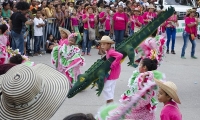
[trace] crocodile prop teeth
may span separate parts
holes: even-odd
[[[174,11],[175,11],[173,7],[169,7],[168,9],[162,12],[153,20],[147,25],[133,35],[124,40],[116,46],[116,51],[117,51],[123,54],[123,59],[128,56],[129,60],[130,60],[128,63],[129,66],[137,67],[138,66],[134,64],[134,58],[135,56],[134,49],[138,46],[149,36],[165,21],[171,16],[173,15]],[[107,60],[105,60],[105,56],[103,59],[99,59],[83,74],[78,75],[78,80],[70,90],[67,96],[69,97],[67,98],[71,98],[74,96],[78,93],[85,89],[90,85],[93,83],[93,87],[92,88],[97,84],[98,89],[95,91],[97,91],[97,95],[100,96],[104,86],[104,80],[110,70],[111,63],[113,62],[115,58],[110,58]]]

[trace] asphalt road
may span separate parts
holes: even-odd
[[[176,43],[175,50],[177,54],[175,55],[171,54],[167,54],[164,60],[158,70],[166,74],[166,80],[173,81],[177,85],[178,89],[178,94],[182,103],[179,107],[181,111],[184,120],[200,120],[200,44],[200,40],[196,40],[196,55],[199,59],[191,59],[190,56],[191,44],[192,43],[188,42],[188,46],[186,50],[186,59],[180,59],[181,50],[183,43],[182,38],[177,38]],[[95,89],[88,88],[84,91],[78,94],[74,97],[70,99],[67,98],[55,114],[50,120],[61,120],[68,115],[81,112],[84,113],[89,113],[96,114],[100,106],[104,105],[105,101],[102,96],[98,97],[95,94]],[[120,96],[127,88],[127,82],[132,73],[136,69],[127,66],[128,58],[122,63],[122,71],[120,77],[117,82],[115,93],[115,102],[118,102]],[[100,56],[96,54],[98,53],[96,49],[92,49],[91,56],[85,56],[86,61],[86,65],[80,69],[83,72],[89,68]],[[31,57],[29,58],[36,63],[45,63],[51,65],[50,60],[50,54],[46,54],[41,57],[37,56]],[[156,115],[157,120],[159,120],[159,115],[163,104],[159,103],[157,108]]]

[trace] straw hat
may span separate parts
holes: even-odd
[[[176,102],[180,104],[181,104],[181,103],[177,94],[177,87],[174,83],[170,81],[164,82],[164,83],[156,79],[155,80],[156,84],[162,89]]]
[[[60,33],[61,31],[65,32],[68,36],[72,33],[70,31],[64,28],[60,27],[59,28]]]
[[[196,10],[194,9],[189,9],[187,12],[189,13],[196,12]]]
[[[102,43],[109,43],[114,44],[114,41],[108,36],[103,36],[100,41],[97,42]]]
[[[152,5],[154,4],[151,4],[146,8],[150,9],[150,8],[154,9],[156,8]]]
[[[21,64],[11,68],[6,74],[0,76],[0,81],[2,81],[2,94],[0,98],[0,110],[1,112],[0,119],[16,119],[43,120],[50,119],[61,105],[64,101],[67,96],[67,94],[69,90],[69,84],[67,78],[61,73],[51,67],[48,66],[44,64],[39,64],[35,65],[37,66],[29,67],[23,64]]]

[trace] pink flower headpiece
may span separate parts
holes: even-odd
[[[13,50],[12,48],[8,47],[7,46],[6,50],[9,55],[9,57],[15,56],[15,55],[19,54],[22,56],[23,62],[29,61],[31,60],[27,57],[29,56],[22,55],[21,54],[19,51],[19,49]]]
[[[77,33],[71,33],[68,38],[68,40],[73,37],[76,37],[77,35]]]

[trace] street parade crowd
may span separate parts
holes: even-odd
[[[97,54],[101,55],[105,55],[105,61],[112,57],[116,59],[110,64],[110,71],[104,79],[104,86],[102,93],[106,101],[106,105],[101,107],[96,115],[79,113],[67,116],[64,120],[115,120],[119,119],[142,120],[155,120],[155,112],[158,101],[164,104],[160,116],[160,120],[182,120],[182,116],[177,104],[181,104],[177,92],[177,87],[173,82],[165,80],[164,73],[157,70],[164,58],[164,54],[175,54],[176,28],[179,26],[177,13],[174,11],[173,15],[167,19],[149,36],[136,48],[131,52],[135,53],[135,60],[133,66],[140,69],[135,70],[128,81],[128,86],[127,90],[122,92],[120,103],[114,104],[114,95],[116,82],[120,75],[121,71],[121,61],[123,61],[124,54],[119,52],[114,48],[129,37],[134,35],[165,11],[162,7],[158,11],[156,5],[154,4],[155,0],[135,0],[129,1],[101,0],[83,1],[65,0],[44,1],[35,0],[27,1],[21,0],[19,1],[4,1],[1,8],[0,29],[0,110],[1,112],[0,119],[50,119],[54,114],[66,98],[69,90],[76,84],[79,79],[79,75],[82,73],[80,69],[85,63],[84,56],[92,56],[91,51],[93,47],[100,50]],[[191,54],[191,58],[196,59],[195,53],[196,41],[197,37],[198,15],[195,8],[187,10],[185,17],[185,28],[182,35],[184,43],[180,57],[186,59],[185,52],[189,39],[192,45]],[[36,64],[32,61],[30,61],[29,56],[42,56],[46,52],[52,54],[49,60],[56,69],[44,64]],[[31,113],[38,113],[33,115]]]

